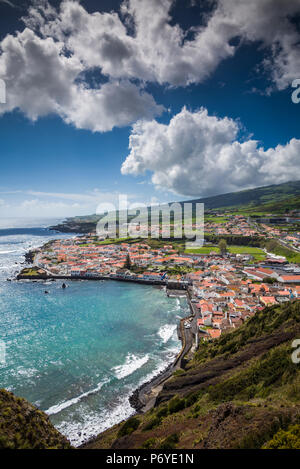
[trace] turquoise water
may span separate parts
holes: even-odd
[[[54,425],[76,445],[134,413],[127,398],[137,386],[146,381],[163,369],[170,363],[180,348],[176,330],[178,319],[187,313],[187,304],[184,299],[168,298],[163,290],[150,286],[111,281],[69,281],[67,289],[63,290],[59,281],[48,284],[41,282],[7,282],[0,278],[0,339],[6,344],[6,364],[0,367],[0,385],[24,397],[48,413]]]

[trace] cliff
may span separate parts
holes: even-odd
[[[40,411],[24,399],[16,397],[11,393],[2,389],[0,391],[0,449],[67,449],[71,448],[69,441],[57,431],[51,423],[47,415]]]
[[[219,340],[209,343],[201,343],[197,352],[184,370],[177,370],[165,384],[157,397],[155,407],[144,414],[138,414],[104,432],[82,448],[89,449],[136,449],[140,448],[169,450],[175,448],[216,449],[220,448],[231,449],[281,448],[300,449],[300,364],[294,363],[291,356],[293,352],[292,342],[300,337],[300,302],[295,301],[278,306],[269,307],[258,313],[237,330],[223,335]],[[55,429],[46,415],[23,399],[15,397],[12,393],[0,389],[0,449],[46,449],[67,449],[71,447],[69,441]]]
[[[86,445],[85,448],[111,448],[120,449],[131,448],[165,449],[180,448],[300,448],[300,364],[293,363],[291,358],[293,340],[300,337],[300,302],[293,302],[278,306],[269,307],[258,313],[238,329],[221,336],[217,341],[201,344],[193,360],[188,363],[185,370],[178,371],[164,385],[156,400],[156,406],[145,414],[137,415],[99,435],[94,441]]]

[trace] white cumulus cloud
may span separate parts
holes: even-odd
[[[171,8],[175,5],[175,0],[124,0],[119,14],[115,12],[106,13],[96,12],[89,14],[78,1],[64,0],[58,14],[46,2],[42,8],[31,8],[27,24],[39,29],[44,37],[50,36],[64,42],[69,50],[88,67],[99,67],[104,75],[116,78],[138,79],[177,86],[185,86],[191,83],[199,83],[209,77],[222,60],[234,55],[238,46],[232,43],[232,38],[239,38],[239,42],[254,42],[265,48],[267,55],[264,64],[276,86],[281,89],[290,85],[291,79],[299,69],[299,33],[291,18],[300,13],[300,0],[227,0],[207,1],[208,10],[205,16],[199,18],[199,26],[183,31],[178,24],[171,24]]]
[[[300,151],[300,140],[293,139],[284,146],[280,145],[266,150],[255,140],[249,139],[242,142],[239,138],[239,126],[237,122],[226,117],[222,118],[209,115],[205,108],[192,113],[184,107],[181,112],[173,117],[168,125],[159,123],[155,121],[147,122],[138,122],[133,127],[129,143],[130,152],[123,164],[121,170],[123,174],[141,175],[149,170],[152,174],[152,181],[159,189],[166,189],[175,193],[187,196],[201,196],[234,191],[244,188],[300,179],[299,155]]]
[[[53,113],[78,128],[101,132],[108,131],[115,127],[130,125],[140,119],[152,119],[164,110],[145,89],[148,82],[171,86],[187,86],[192,83],[201,83],[209,77],[223,60],[233,56],[240,44],[247,42],[259,45],[266,52],[262,65],[273,83],[273,87],[284,89],[297,77],[300,66],[300,34],[292,20],[300,11],[300,0],[207,0],[207,14],[199,18],[199,26],[184,31],[179,25],[172,22],[171,12],[176,0],[124,0],[118,12],[99,12],[90,13],[76,0],[63,0],[57,10],[45,0],[33,2],[24,20],[25,28],[7,36],[0,42],[0,75],[7,83],[7,104],[0,107],[1,113],[19,109],[32,120]],[[86,75],[95,70],[102,74],[102,82],[92,86]]]
[[[78,79],[81,73],[85,71],[85,66],[75,54],[64,54],[65,44],[50,37],[42,38],[31,29],[25,28],[22,32],[18,32],[14,35],[7,35],[0,44],[1,49],[0,62],[0,76],[6,81],[7,95],[7,103],[0,108],[1,114],[18,108],[29,118],[33,120],[53,113],[59,115],[67,122],[79,128],[102,132],[110,130],[116,126],[126,126],[142,118],[150,118],[161,113],[164,108],[156,104],[152,96],[137,85],[125,79],[109,81],[96,88],[91,88],[83,81]]]

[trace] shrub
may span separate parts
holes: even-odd
[[[174,396],[170,401],[168,405],[168,410],[170,414],[175,413],[185,408],[185,399],[181,398],[178,396]]]
[[[131,417],[130,419],[126,421],[122,427],[120,429],[118,433],[118,437],[122,437],[126,435],[130,435],[132,433],[139,427],[140,423],[139,419],[135,417]]]
[[[163,441],[160,446],[160,449],[167,450],[173,449],[176,448],[176,445],[179,441],[179,437],[177,433],[173,433],[163,440]]]
[[[214,386],[210,386],[208,391],[211,400],[218,402],[227,401],[233,399],[238,396],[250,399],[262,392],[262,389],[267,390],[263,393],[265,395],[269,387],[288,383],[296,373],[296,369],[290,359],[289,352],[285,344],[284,345],[266,353],[263,357],[252,364],[248,369],[244,370]],[[257,384],[260,384],[260,391],[258,392]]]
[[[267,423],[263,425],[255,431],[250,431],[240,442],[237,446],[238,449],[258,449],[264,447],[266,445],[266,441],[270,443],[271,438],[273,440],[274,436],[279,432],[287,429],[290,422],[290,416],[286,415],[277,415],[277,417],[274,417],[271,423]]]
[[[262,449],[300,449],[300,425],[298,424],[289,427],[287,431],[280,429],[273,437],[270,441],[263,445]]]
[[[159,409],[158,410],[156,414],[158,418],[160,418],[164,417],[168,415],[168,410],[167,406],[163,406]]]
[[[155,449],[157,441],[157,439],[152,437],[152,438],[147,439],[142,445],[141,448],[146,449]]]
[[[143,431],[147,431],[152,429],[160,425],[161,421],[161,419],[159,417],[155,416],[143,427]]]
[[[201,394],[201,392],[195,392],[188,395],[185,401],[185,406],[188,407],[192,406],[195,402],[196,403]]]
[[[277,279],[270,277],[266,277],[264,278],[263,279],[263,283],[272,284],[277,282]]]

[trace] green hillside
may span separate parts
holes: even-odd
[[[227,448],[287,448],[300,449],[300,364],[293,363],[291,358],[293,340],[300,337],[300,303],[295,301],[279,306],[269,307],[258,313],[237,330],[222,335],[220,339],[210,343],[201,343],[199,349],[183,370],[177,370],[171,378],[167,380],[157,397],[155,407],[144,414],[138,414],[102,433],[92,442],[85,445],[84,449],[131,449],[144,448],[151,449],[196,448],[200,449]],[[46,415],[24,400],[4,390],[0,390],[0,449],[52,448],[57,449],[70,449],[70,444],[53,426]]]
[[[244,213],[246,214],[283,213],[290,210],[300,210],[300,181],[292,181],[282,184],[274,185],[225,194],[188,201],[184,202],[201,203],[205,203],[205,211],[218,209]],[[63,232],[73,232],[86,233],[94,230],[97,222],[102,217],[94,215],[69,218],[63,223],[51,228]]]
[[[156,406],[145,414],[137,415],[105,432],[86,448],[149,448],[153,449],[192,448],[300,448],[300,364],[294,364],[291,359],[293,339],[300,337],[300,302],[293,302],[280,306],[269,307],[258,313],[237,330],[226,334],[212,343],[203,343],[193,359],[186,367],[166,382],[156,401]]]
[[[242,206],[255,207],[265,206],[266,211],[268,208],[273,210],[290,208],[291,204],[295,208],[300,208],[300,181],[292,181],[283,184],[273,185],[246,190],[199,199],[195,199],[190,202],[197,202],[205,204],[205,209],[227,208],[238,208]]]
[[[29,403],[24,399],[16,397],[11,393],[2,389],[0,392],[0,449],[67,449],[71,447],[67,439],[58,432],[51,423],[48,416]]]

